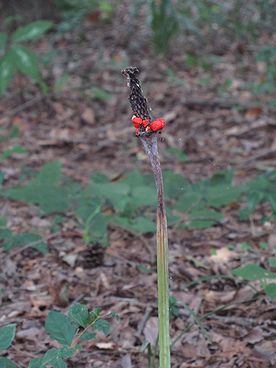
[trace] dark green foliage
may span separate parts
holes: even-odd
[[[53,230],[57,231],[68,211],[72,211],[82,230],[84,241],[88,244],[100,244],[104,246],[108,246],[108,225],[114,225],[138,234],[151,233],[155,231],[155,215],[156,193],[153,179],[150,174],[142,174],[136,170],[130,172],[118,180],[112,181],[106,176],[101,173],[94,173],[85,189],[79,184],[62,175],[60,162],[55,161],[45,164],[37,174],[33,174],[30,180],[23,185],[13,188],[0,190],[0,196],[37,205],[43,215],[56,214],[53,221]],[[186,178],[171,171],[164,171],[164,181],[167,203],[168,223],[174,227],[189,228],[207,228],[223,221],[222,208],[246,198],[246,206],[240,211],[241,219],[246,220],[255,210],[257,206],[263,203],[269,203],[274,217],[276,213],[275,196],[276,176],[275,171],[271,171],[257,177],[243,186],[233,186],[233,171],[229,170],[216,173],[211,177],[194,183],[188,182]],[[46,245],[39,235],[31,233],[14,234],[2,224],[0,230],[0,237],[6,250],[19,246],[23,246],[35,242],[34,247],[43,253],[46,252]]]
[[[49,349],[42,358],[36,358],[32,359],[29,365],[29,368],[44,368],[48,367],[59,368],[67,367],[66,360],[72,357],[81,347],[80,343],[85,340],[96,339],[96,331],[100,331],[107,335],[109,334],[109,322],[104,318],[100,318],[101,311],[98,307],[91,311],[84,305],[77,303],[71,306],[67,316],[60,312],[54,311],[49,312],[45,325],[46,331],[51,338],[57,341],[61,344],[61,347]],[[105,317],[112,318],[111,314]]]
[[[42,212],[46,214],[49,214],[57,212],[65,212],[68,208],[69,203],[68,202],[70,194],[72,188],[70,186],[63,188],[60,186],[61,176],[61,164],[56,161],[44,165],[39,173],[27,185],[10,189],[6,191],[4,195],[8,198],[38,205]]]
[[[172,0],[160,0],[162,1],[151,0],[151,26],[153,34],[153,43],[157,52],[161,54],[165,54],[168,50],[173,37],[177,32],[179,27],[178,20],[174,6]]]
[[[5,350],[9,348],[13,341],[15,336],[16,330],[16,325],[14,324],[10,324],[0,328],[0,353]],[[0,367],[3,368],[16,368],[16,365],[9,359],[4,357],[0,357]]]
[[[52,339],[57,340],[59,343],[70,346],[74,337],[76,330],[76,329],[71,322],[69,318],[61,313],[62,312],[51,311],[48,315],[47,320],[46,318],[45,329],[46,331]]]
[[[44,20],[38,20],[40,21],[35,21],[25,26],[17,28],[13,33],[0,33],[0,53],[2,50],[2,57],[0,56],[0,95],[4,94],[16,72],[20,72],[24,75],[30,78],[38,84],[43,92],[47,92],[47,87],[42,79],[39,67],[38,57],[32,50],[27,47],[22,45],[23,42],[35,40],[41,36],[52,27],[52,22]]]
[[[264,78],[262,82],[255,85],[255,92],[258,93],[271,93],[275,92],[276,88],[276,46],[270,45],[272,46],[269,45],[262,47],[258,53],[257,52],[256,59],[257,61],[261,61],[265,63],[266,67]]]
[[[9,359],[4,357],[0,357],[0,367],[3,368],[16,368],[17,366]]]
[[[241,210],[240,215],[241,220],[245,220],[249,218],[249,217],[255,210],[258,205],[265,203],[269,204],[271,208],[274,218],[276,214],[276,193],[275,189],[276,185],[276,171],[274,170],[266,173],[257,177],[251,181],[245,186],[246,200],[247,205]]]
[[[276,273],[269,271],[262,267],[256,264],[247,264],[247,265],[240,267],[236,269],[232,270],[233,275],[240,277],[245,280],[248,281],[259,281],[264,291],[268,297],[272,300],[276,300],[276,282],[271,282],[271,281],[276,279]]]
[[[47,253],[47,245],[43,240],[41,236],[37,234],[28,232],[18,233],[14,233],[7,229],[1,229],[0,227],[0,241],[2,241],[3,248],[8,251],[14,248],[20,247],[29,246],[36,249],[41,253],[44,255]]]
[[[11,344],[15,336],[16,329],[16,325],[14,324],[10,324],[6,326],[0,328],[0,352],[7,349]]]

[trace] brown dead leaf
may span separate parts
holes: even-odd
[[[92,125],[93,124],[95,123],[95,115],[94,111],[90,108],[86,108],[82,114],[81,117],[84,122]]]
[[[243,337],[243,341],[251,344],[255,344],[255,343],[259,342],[264,339],[263,331],[260,327],[256,327],[251,330],[250,331],[248,334]]]
[[[276,341],[266,341],[255,346],[254,349],[258,355],[270,361],[272,365],[273,364],[276,363]]]
[[[148,342],[149,341],[151,345],[152,346],[154,346],[155,345],[158,334],[158,318],[156,317],[150,317],[147,322],[144,329],[144,334]]]

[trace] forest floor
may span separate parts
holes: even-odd
[[[85,184],[93,172],[100,171],[108,175],[113,181],[134,168],[150,173],[150,166],[130,123],[131,113],[128,101],[128,88],[120,70],[127,65],[141,66],[143,88],[156,117],[165,117],[167,125],[159,141],[160,156],[163,168],[182,174],[192,183],[223,170],[233,168],[235,183],[243,183],[268,168],[275,167],[276,158],[275,111],[266,104],[266,99],[256,98],[245,85],[261,74],[260,65],[250,63],[246,53],[239,55],[237,50],[229,50],[207,69],[201,66],[187,67],[182,50],[173,47],[169,58],[158,58],[138,40],[129,38],[117,19],[111,24],[91,21],[84,25],[83,31],[51,37],[35,46],[38,52],[54,49],[57,53],[51,73],[46,69],[43,74],[49,82],[60,77],[65,72],[70,76],[59,92],[51,92],[44,98],[38,90],[24,79],[17,79],[13,85],[13,91],[25,87],[20,94],[9,93],[0,102],[0,114],[1,134],[7,134],[11,127],[17,127],[20,133],[11,140],[0,143],[2,152],[18,144],[26,148],[27,154],[15,154],[0,163],[5,188],[17,186],[24,167],[37,170],[48,161],[59,160],[62,164],[63,173]],[[36,207],[21,202],[1,199],[0,215],[8,219],[8,227],[16,233],[36,229],[47,242],[49,253],[43,256],[30,247],[16,248],[9,251],[0,248],[0,324],[17,323],[17,333],[15,341],[7,354],[22,367],[26,367],[31,358],[41,355],[55,344],[45,333],[44,324],[49,310],[67,311],[76,300],[93,308],[100,305],[105,312],[112,311],[119,313],[120,320],[112,322],[110,336],[101,335],[90,343],[68,363],[69,367],[109,367],[116,368],[147,367],[146,353],[139,350],[145,339],[154,343],[157,332],[155,234],[136,235],[117,227],[109,228],[109,248],[87,247],[75,221],[69,212],[58,232],[52,233],[51,217],[40,216]],[[272,220],[261,223],[260,218],[267,208],[263,207],[254,212],[249,221],[240,221],[238,213],[241,203],[234,203],[224,208],[224,222],[206,229],[169,229],[170,266],[170,291],[179,304],[179,315],[171,317],[171,338],[188,329],[172,348],[172,368],[202,367],[219,368],[247,367],[262,368],[273,367],[276,362],[276,308],[256,282],[250,286],[231,277],[231,270],[244,264],[257,262],[267,266],[267,259],[276,250],[276,223]],[[187,154],[187,160],[182,162],[167,154],[168,147],[178,148]],[[97,99],[91,97],[91,87],[105,90],[105,95]],[[251,245],[250,251],[240,247],[244,242]],[[148,272],[142,272],[140,264],[147,265]]]

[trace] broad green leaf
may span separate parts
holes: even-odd
[[[98,243],[105,247],[108,246],[107,227],[109,222],[109,218],[101,213],[98,213],[87,225],[84,229],[84,239],[86,243],[90,244],[94,244]]]
[[[28,368],[44,368],[43,364],[42,362],[43,358],[33,358],[30,362]]]
[[[37,82],[37,81],[41,80],[40,73],[38,65],[38,60],[36,54],[27,48],[23,46],[19,45],[14,45],[11,47],[11,51],[13,55],[15,65],[22,73],[29,77],[30,77]]]
[[[188,191],[183,193],[177,200],[173,208],[183,212],[186,212],[190,210],[197,209],[201,209],[204,204],[202,200],[202,196],[201,196],[200,192],[199,192],[188,190]]]
[[[81,223],[85,225],[89,225],[93,220],[95,216],[99,214],[101,211],[102,204],[101,200],[97,198],[92,198],[84,195],[79,198],[76,198],[77,203],[78,201],[78,206],[74,211],[78,219]]]
[[[85,192],[90,195],[108,200],[116,210],[122,211],[125,207],[127,203],[128,199],[127,197],[129,193],[130,189],[128,185],[119,182],[99,183],[91,182]]]
[[[46,364],[51,366],[54,368],[66,368],[67,366],[63,359],[62,349],[59,349],[53,348],[47,351],[42,359],[42,363],[44,367]]]
[[[2,59],[0,62],[0,95],[4,94],[4,93],[9,85],[14,75],[15,69],[14,62],[12,59],[12,55],[9,51]]]
[[[68,197],[66,191],[66,189],[59,187],[52,186],[34,183],[30,183],[25,187],[11,188],[6,191],[5,196],[11,199],[32,203],[39,206],[42,211],[46,214],[61,212],[61,213],[65,212],[68,208]]]
[[[150,233],[154,232],[156,228],[155,223],[154,223],[150,220],[144,217],[139,216],[133,219],[127,217],[117,216],[113,216],[111,222],[125,229],[139,234]]]
[[[73,348],[67,346],[63,346],[63,347],[59,349],[60,353],[60,356],[64,359],[66,359],[72,357],[74,354],[78,349],[78,347],[77,346]]]
[[[85,341],[92,340],[96,338],[96,333],[94,332],[85,332],[82,336],[81,334],[80,340]]]
[[[14,233],[10,232],[8,233],[0,234],[0,239],[1,237],[4,239],[3,244],[3,248],[8,251],[14,248],[19,247],[30,245],[30,247],[37,249],[38,251],[44,255],[47,254],[47,246],[43,239],[40,235],[33,233],[28,232],[20,233]],[[30,244],[35,243],[32,245]]]
[[[76,330],[75,328],[70,321],[70,319],[66,316],[59,312],[53,311],[50,311],[46,320],[45,327],[46,331],[52,339],[56,340],[62,344],[69,345],[72,343]]]
[[[10,239],[14,236],[14,233],[11,231],[7,229],[0,229],[0,240],[2,240],[6,241]]]
[[[219,207],[225,206],[238,200],[241,194],[242,193],[241,188],[235,187],[226,186],[222,185],[224,186],[212,187],[208,189],[207,200],[208,205],[217,208],[221,208]]]
[[[136,170],[132,170],[132,171],[127,172],[120,181],[120,183],[125,184],[127,184],[130,188],[134,188],[136,186],[143,186],[145,183],[145,177],[140,171]],[[153,182],[152,183],[153,185]]]
[[[79,303],[76,303],[71,306],[69,310],[68,316],[72,322],[74,322],[77,326],[78,327],[80,326],[84,328],[88,326],[89,324],[89,312],[87,307],[86,306]]]
[[[98,321],[97,319],[93,325],[93,328],[99,331],[101,331],[107,336],[109,334],[110,330],[110,325],[108,321],[103,319],[98,319]]]
[[[147,186],[134,186],[132,190],[131,191],[130,201],[135,203],[134,204],[138,207],[156,205],[157,201],[157,196],[155,188]]]
[[[179,196],[190,188],[190,186],[186,178],[179,174],[176,174],[171,171],[167,170],[165,170],[163,174],[164,180],[164,182],[165,194],[167,198],[175,198],[179,197]]]
[[[58,185],[61,178],[61,170],[60,163],[56,161],[44,165],[38,174],[26,186],[13,188],[6,190],[4,196],[11,199],[18,200],[38,205],[43,212],[47,214],[58,212],[64,212],[68,209],[69,203],[69,199],[74,189],[71,184],[63,188]]]
[[[265,292],[271,300],[276,300],[276,283],[270,283],[266,285],[265,284],[264,289]]]
[[[16,29],[16,30],[12,35],[11,37],[13,42],[18,42],[22,41],[33,40],[38,38],[42,35],[48,30],[52,27],[53,23],[49,21],[43,20],[38,20],[40,21],[35,21],[25,26],[20,27]]]
[[[261,267],[256,264],[248,264],[246,265],[232,270],[232,273],[236,276],[240,277],[248,281],[257,281],[255,280],[261,281],[267,279],[276,279],[276,273],[271,272]]]
[[[271,257],[267,260],[269,260],[269,265],[272,267],[276,267],[276,257]]]
[[[188,227],[193,228],[197,228],[201,229],[210,227],[212,226],[223,219],[223,215],[221,213],[207,209],[198,209],[200,210],[195,210],[190,213],[189,216],[189,220]]]
[[[14,324],[10,324],[6,326],[0,328],[0,351],[6,350],[11,344],[15,336],[16,329],[16,325]]]
[[[7,38],[7,34],[2,32],[0,32],[0,50],[4,50],[6,46]]]
[[[62,178],[61,167],[61,163],[58,161],[51,161],[42,166],[40,170],[37,174],[35,180],[36,183],[40,183],[46,185],[46,184],[51,185],[57,185],[61,179]]]
[[[0,367],[3,368],[17,368],[17,366],[9,359],[4,357],[0,357]]]

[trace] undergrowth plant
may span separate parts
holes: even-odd
[[[85,341],[96,339],[97,332],[101,332],[105,335],[109,335],[110,325],[109,320],[116,317],[117,318],[116,314],[112,313],[102,315],[100,308],[96,308],[91,311],[84,304],[76,303],[70,307],[67,315],[57,311],[50,311],[45,322],[45,329],[50,338],[55,341],[54,345],[59,344],[59,347],[51,348],[41,357],[32,358],[27,368],[67,368],[66,361],[74,356],[82,347]],[[16,324],[10,324],[0,328],[0,353],[6,351],[12,343],[16,335]],[[4,357],[0,357],[0,368],[17,368],[16,364],[8,358]]]
[[[47,91],[47,87],[42,78],[39,66],[39,62],[37,54],[31,50],[28,46],[24,46],[26,42],[30,42],[36,40],[52,27],[52,22],[44,20],[40,20],[29,23],[25,26],[19,27],[13,32],[0,32],[0,96],[4,94],[16,73],[19,72],[36,82],[44,93]]]
[[[121,72],[127,77],[130,90],[130,94],[129,99],[134,115],[131,119],[136,130],[136,135],[140,140],[150,161],[155,181],[157,193],[157,222],[156,229],[157,251],[157,277],[158,299],[158,315],[159,337],[159,368],[170,368],[170,344],[169,321],[169,279],[168,260],[169,256],[168,251],[168,243],[167,222],[163,180],[157,145],[157,135],[163,128],[166,122],[162,119],[158,119],[153,122],[149,112],[147,101],[143,95],[138,77],[140,70],[135,67],[128,67]]]

